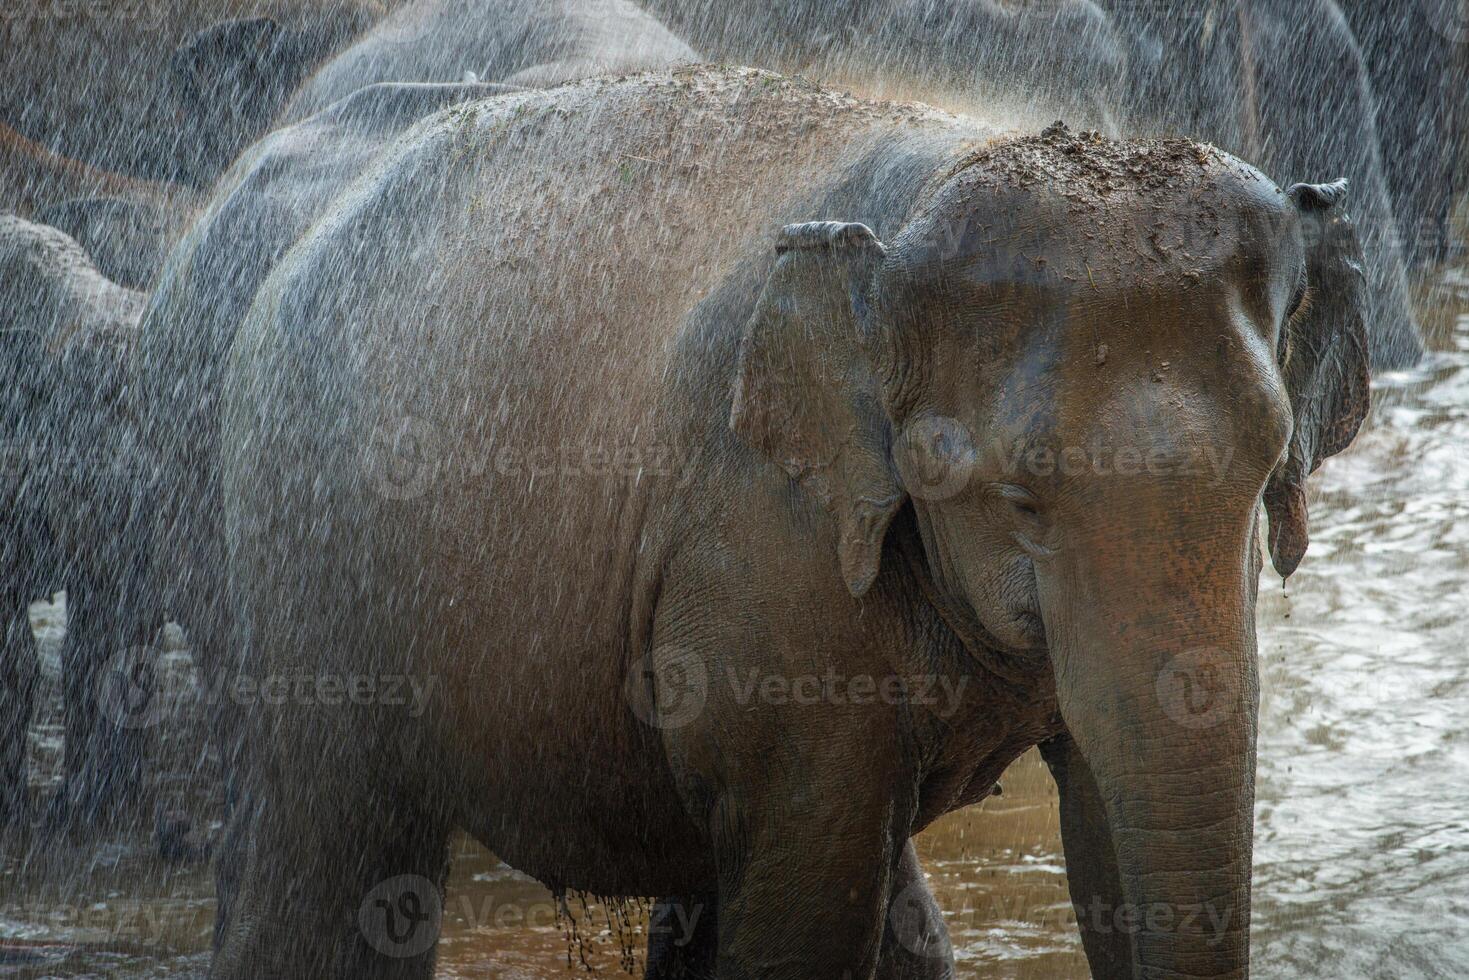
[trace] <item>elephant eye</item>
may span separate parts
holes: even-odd
[[[1288,362],[1291,350],[1292,326],[1305,311],[1309,309],[1311,302],[1311,291],[1309,287],[1303,285],[1297,291],[1289,307],[1284,321],[1281,325],[1277,349],[1277,363],[1283,366]]]
[[[1302,284],[1297,289],[1287,311],[1286,317],[1287,321],[1293,320],[1302,309],[1308,306],[1311,291],[1308,285]]]

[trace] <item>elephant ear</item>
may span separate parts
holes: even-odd
[[[1345,179],[1326,185],[1296,184],[1288,192],[1299,212],[1306,249],[1307,294],[1304,302],[1285,327],[1280,358],[1295,422],[1286,454],[1268,480],[1264,500],[1270,524],[1269,545],[1273,564],[1281,577],[1288,577],[1301,562],[1308,545],[1308,519],[1305,492],[1305,480],[1326,458],[1344,450],[1354,438],[1370,407],[1370,383],[1363,311],[1366,305],[1362,249],[1353,224],[1338,206],[1347,191]]]
[[[866,295],[886,249],[865,224],[815,222],[784,227],[776,243],[777,259],[743,336],[731,420],[732,429],[749,445],[779,465],[830,512],[837,526],[839,569],[850,592],[859,598],[868,590],[878,574],[884,533],[905,497],[889,464],[890,427],[859,334],[866,316]]]

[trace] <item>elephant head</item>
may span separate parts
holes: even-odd
[[[731,423],[743,440],[779,464],[832,515],[838,567],[853,596],[863,597],[879,575],[888,528],[906,507],[923,557],[913,564],[976,658],[1049,665],[1061,718],[1096,782],[1119,897],[1139,910],[1166,910],[1127,935],[1115,972],[1140,976],[1245,976],[1247,968],[1257,678],[1254,616],[1261,498],[1270,507],[1273,559],[1284,574],[1299,561],[1306,537],[1300,485],[1313,465],[1348,443],[1366,410],[1365,365],[1349,227],[1328,217],[1341,188],[1300,185],[1285,193],[1240,160],[1190,141],[1115,142],[1059,128],[983,148],[943,176],[886,244],[865,224],[828,222],[788,226],[744,337]]]
[[[176,135],[163,145],[145,147],[141,167],[153,175],[206,187],[244,148],[267,128],[286,100],[315,65],[333,50],[342,27],[332,17],[309,29],[291,28],[265,16],[223,21],[195,33],[173,52],[155,99],[157,110],[173,124],[161,128]]]

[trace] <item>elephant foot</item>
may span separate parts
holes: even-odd
[[[889,884],[890,895],[875,980],[953,980],[955,971],[952,948],[945,922],[920,866],[915,846],[909,840]],[[718,930],[718,903],[715,891],[661,899],[650,914],[646,980],[713,980],[717,974]]]

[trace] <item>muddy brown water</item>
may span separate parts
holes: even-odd
[[[1374,416],[1350,452],[1327,463],[1313,483],[1311,552],[1287,588],[1266,567],[1259,606],[1262,697],[1259,756],[1253,939],[1258,977],[1455,978],[1469,976],[1469,556],[1469,274],[1448,274],[1434,296],[1442,324],[1440,348],[1417,370],[1377,378]],[[22,856],[12,841],[0,855],[0,976],[141,978],[201,974],[206,966],[212,902],[204,868],[168,869],[145,857],[145,847],[56,845]],[[1006,774],[1003,796],[943,819],[920,838],[920,850],[952,934],[961,977],[1077,979],[1087,975],[1066,894],[1053,787],[1036,758],[1028,754]],[[546,891],[468,841],[461,841],[445,903],[439,976],[544,980],[586,972]],[[571,903],[587,961],[601,975],[620,976],[621,950],[644,941],[636,923],[630,940],[608,909]],[[55,761],[54,726],[37,726],[37,758]],[[57,640],[55,606],[36,609],[48,650]]]

